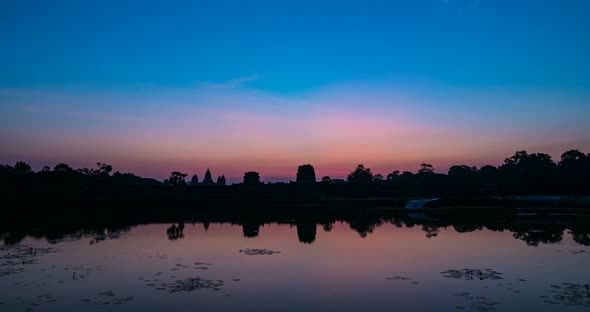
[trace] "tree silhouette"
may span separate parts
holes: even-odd
[[[55,166],[53,171],[60,172],[69,172],[74,171],[70,166],[64,163],[61,163]]]
[[[328,176],[324,176],[322,179],[322,183],[325,184],[329,184],[333,183],[332,179]]]
[[[97,163],[97,168],[98,166],[97,173],[100,174],[104,174],[109,175],[112,171],[113,170],[112,166],[104,163],[98,162]]]
[[[169,183],[173,185],[184,185],[186,184],[185,179],[187,175],[186,173],[182,173],[178,171],[173,171],[170,176],[168,180]]]
[[[427,163],[423,163],[422,162],[421,167],[418,171],[418,174],[430,174],[434,173],[434,169],[432,165]]]
[[[386,180],[391,182],[397,180],[400,174],[400,172],[399,170],[395,170],[388,174]]]
[[[472,167],[465,165],[456,165],[449,168],[448,177],[450,181],[451,187],[454,193],[466,194],[470,194],[475,192],[479,190],[478,181],[478,170],[476,167]]]
[[[92,176],[97,174],[95,173],[97,173],[95,169],[84,168],[80,168],[76,170],[76,171],[82,174],[88,176]]]
[[[565,192],[584,193],[585,190],[590,189],[590,182],[588,178],[590,174],[590,156],[586,155],[578,150],[569,150],[562,154],[560,162],[558,164],[561,176],[561,185]]]
[[[375,176],[374,174],[373,181],[377,183],[381,183],[382,182],[384,178],[383,175],[379,174],[376,174]]]
[[[25,162],[21,161],[17,161],[14,167],[14,171],[15,173],[23,175],[32,173],[32,169],[30,165]]]
[[[412,172],[408,171],[404,171],[399,177],[402,182],[407,183],[411,181],[414,176],[414,174]]]
[[[244,173],[243,183],[247,185],[256,185],[260,184],[260,176],[258,172],[253,171],[249,171]]]
[[[504,163],[500,168],[502,175],[504,190],[508,192],[523,193],[528,193],[534,190],[543,193],[550,193],[556,190],[557,165],[552,160],[550,155],[542,153],[536,153],[528,154],[525,150],[518,151],[512,156],[505,159]]]
[[[578,150],[570,150],[565,152],[561,155],[561,159],[559,163],[559,167],[566,168],[579,169],[581,165],[583,165],[587,158],[587,156],[583,153]]]
[[[349,174],[347,179],[349,183],[354,184],[368,184],[372,181],[373,177],[373,175],[370,169],[369,168],[365,168],[363,164],[359,164],[354,171]]]

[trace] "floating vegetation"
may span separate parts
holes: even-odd
[[[20,267],[21,268],[0,268],[0,277],[1,277],[13,274],[24,272],[24,268]]]
[[[577,254],[590,254],[590,250],[570,250],[569,253],[572,254],[576,255]]]
[[[2,245],[0,248],[0,259],[30,259],[35,257],[44,255],[50,253],[61,252],[61,250],[54,248],[48,247],[48,248],[25,246],[27,245]]]
[[[239,250],[240,253],[242,253],[246,255],[271,255],[276,254],[281,252],[269,249],[245,249],[243,250]]]
[[[194,265],[201,266],[201,265],[205,266],[209,266],[213,264],[210,263],[198,262],[195,262]]]
[[[117,297],[113,291],[106,291],[98,293],[94,298],[87,298],[79,299],[83,302],[88,304],[105,305],[120,305],[134,300],[134,297]]]
[[[472,280],[477,280],[475,279],[484,280],[497,280],[502,279],[502,273],[489,269],[465,269],[460,270],[448,270],[439,273],[443,274],[443,277],[459,279]]]
[[[210,267],[207,267],[212,265],[211,263],[195,262],[194,265],[193,269],[198,270],[209,270],[209,268]]]
[[[49,294],[44,294],[34,297],[33,301],[31,304],[31,305],[36,306],[43,304],[47,304],[56,302],[57,301],[52,294],[48,293]]]
[[[158,290],[167,290],[172,293],[185,291],[188,292],[203,289],[216,290],[220,290],[224,284],[223,280],[212,280],[197,276],[198,277],[193,277],[175,281],[176,282],[165,284],[161,284],[162,287],[156,288]]]
[[[569,306],[579,306],[590,307],[590,285],[586,284],[585,285],[569,283],[563,283],[560,285],[550,285],[551,291],[553,295],[549,296],[541,296],[544,302],[550,304],[557,304]]]
[[[82,265],[67,265],[62,268],[66,271],[70,271],[72,272],[71,279],[74,280],[80,280],[84,279],[90,275],[92,271],[98,271],[102,270],[102,266],[98,265],[97,266],[89,267]]]
[[[385,279],[392,280],[408,280],[412,279],[408,277],[396,276],[391,276],[393,277],[388,277]]]
[[[2,245],[0,248],[0,277],[22,272],[24,271],[24,265],[38,264],[38,257],[51,253],[61,252],[61,250],[54,248],[48,248],[34,247],[23,245]]]
[[[453,294],[453,296],[461,297],[467,301],[467,305],[456,306],[456,309],[462,310],[469,309],[470,311],[474,311],[483,312],[492,311],[496,310],[497,302],[493,301],[486,297],[480,296],[474,296],[467,292],[462,292],[464,293]]]

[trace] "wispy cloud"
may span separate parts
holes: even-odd
[[[251,82],[254,82],[264,77],[260,73],[255,73],[247,76],[239,77],[228,80],[218,83],[201,81],[197,82],[197,87],[204,87],[214,89],[230,89],[242,87]]]

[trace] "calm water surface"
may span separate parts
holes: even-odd
[[[253,233],[239,225],[187,223],[181,235],[168,227],[172,224],[152,224],[135,226],[126,231],[97,236],[87,235],[50,240],[27,237],[17,244],[2,246],[0,252],[0,311],[277,311],[390,311],[394,310],[417,311],[590,311],[590,298],[585,285],[590,283],[590,248],[574,241],[566,230],[560,242],[532,246],[509,231],[478,230],[459,234],[452,226],[429,232],[418,226],[410,227],[384,223],[368,233],[352,230],[348,223],[337,223],[332,226],[312,225],[302,227],[286,224],[266,224]]]

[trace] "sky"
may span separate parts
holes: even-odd
[[[223,174],[232,182],[239,182],[244,171],[259,171],[264,181],[293,181],[298,165],[309,163],[315,166],[317,176],[344,177],[360,163],[384,175],[394,170],[416,171],[423,162],[431,163],[437,172],[445,173],[452,164],[497,165],[518,150],[549,153],[557,161],[562,152],[574,148],[590,153],[590,1],[460,0],[363,1],[1,1],[0,6],[0,163],[28,162],[36,169],[65,162],[75,167],[92,167],[97,161],[109,163],[117,170],[164,180],[175,169],[202,177],[208,167],[215,176]]]

